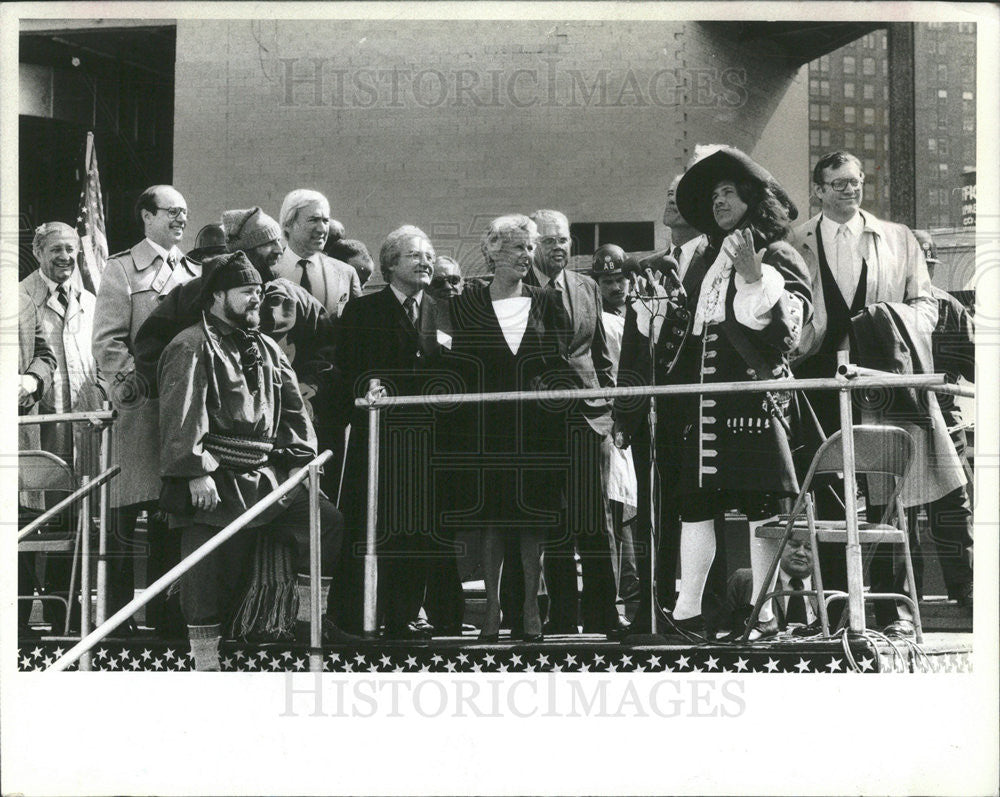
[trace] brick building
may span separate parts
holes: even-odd
[[[330,196],[334,216],[355,236],[376,249],[387,231],[406,221],[428,230],[441,252],[457,256],[470,274],[481,268],[477,242],[488,217],[550,205],[568,212],[581,258],[601,242],[618,242],[630,249],[648,249],[663,244],[662,210],[666,186],[700,141],[739,145],[767,166],[805,210],[808,190],[807,88],[803,64],[876,26],[871,24],[641,22],[611,21],[538,22],[265,20],[233,19],[164,22],[101,20],[24,20],[21,35],[21,200],[25,236],[42,218],[73,218],[80,186],[76,141],[94,129],[105,189],[110,249],[131,245],[139,232],[128,216],[136,195],[151,182],[172,182],[185,194],[192,211],[186,245],[225,208],[259,204],[276,216],[284,193],[296,186],[311,186]]]

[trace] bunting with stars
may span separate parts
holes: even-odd
[[[87,137],[84,175],[77,221],[77,230],[81,238],[80,274],[85,288],[96,295],[99,286],[102,273],[109,255],[106,233],[104,210],[96,152],[93,133],[88,131]]]

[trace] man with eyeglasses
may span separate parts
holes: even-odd
[[[464,288],[464,283],[459,264],[453,259],[447,256],[439,255],[435,262],[433,275],[428,290],[437,300],[446,300],[461,294]]]
[[[913,307],[918,332],[930,338],[936,324],[938,313],[923,252],[913,233],[903,225],[882,220],[860,208],[864,193],[865,176],[858,158],[847,151],[835,151],[822,157],[813,169],[813,192],[821,204],[821,212],[794,230],[789,240],[803,257],[810,271],[814,303],[813,319],[804,325],[793,371],[798,378],[831,377],[836,373],[838,349],[846,348],[853,317],[876,303],[904,303]],[[807,397],[825,436],[840,428],[839,401],[836,391],[811,391]],[[825,552],[821,543],[819,556],[825,571],[824,580],[834,587],[847,583],[842,547]],[[888,634],[911,637],[914,623],[908,618],[897,619],[890,602],[876,603],[876,615]],[[828,488],[817,492],[817,513],[824,518],[843,517],[843,510]],[[893,591],[890,562],[888,575],[878,561],[872,567],[873,591]],[[819,440],[810,440],[810,456]]]
[[[164,295],[201,274],[200,264],[184,256],[179,248],[189,216],[185,198],[171,185],[153,185],[142,192],[135,205],[135,215],[144,232],[144,238],[132,248],[111,256],[104,269],[96,301],[93,328],[93,351],[98,367],[108,381],[110,400],[119,413],[112,436],[111,464],[121,465],[121,474],[111,482],[111,505],[115,511],[111,546],[119,554],[111,557],[108,612],[112,613],[134,597],[133,557],[139,549],[132,540],[139,511],[148,511],[148,541],[147,584],[165,572],[165,563],[175,559],[179,551],[179,540],[168,532],[156,509],[160,492],[157,400],[150,397],[147,383],[137,375],[134,358],[136,333]],[[164,634],[183,634],[185,627],[178,608],[169,610],[162,598],[148,605],[146,622]]]

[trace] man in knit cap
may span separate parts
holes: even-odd
[[[170,514],[170,527],[180,529],[183,556],[193,552],[316,456],[316,437],[289,361],[274,341],[259,330],[263,293],[261,275],[242,251],[206,260],[200,296],[202,310],[198,321],[176,336],[163,352],[158,366],[158,382],[161,387],[160,426],[160,462],[164,488],[160,503]],[[181,578],[181,601],[197,670],[219,670],[218,649],[222,623],[229,617],[247,562],[253,536],[243,533],[229,540]],[[280,539],[294,543],[294,563],[298,573],[306,572],[309,555],[309,507],[307,491],[301,486],[257,518],[250,526],[265,526]],[[332,574],[341,545],[344,518],[328,500],[320,499],[323,574]],[[309,604],[307,577],[299,576],[299,633],[306,631]],[[354,639],[325,621],[322,635],[326,643],[342,643]]]
[[[314,394],[321,375],[329,370],[332,357],[333,321],[318,300],[289,280],[276,278],[272,270],[284,250],[281,230],[277,222],[258,207],[223,211],[222,222],[229,253],[243,251],[264,284],[264,300],[261,310],[261,328],[277,342],[295,368],[307,400]],[[156,378],[157,362],[166,345],[181,331],[200,319],[202,284],[200,277],[184,285],[164,297],[135,337],[137,368],[155,396],[158,392]]]

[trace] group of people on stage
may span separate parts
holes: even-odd
[[[324,469],[321,513],[325,643],[350,643],[362,630],[370,411],[354,405],[375,378],[388,396],[601,388],[628,385],[710,383],[834,374],[837,352],[847,339],[859,350],[852,319],[885,302],[908,335],[933,343],[937,368],[974,380],[971,322],[965,307],[929,284],[934,242],[860,210],[865,178],[856,156],[833,152],[816,163],[812,182],[823,211],[796,228],[797,206],[768,171],[735,147],[700,147],[686,170],[671,182],[664,216],[671,242],[664,252],[630,255],[612,244],[597,249],[589,275],[572,270],[569,220],[551,208],[495,217],[481,236],[488,278],[471,280],[415,225],[389,232],[377,255],[384,289],[363,293],[375,265],[363,243],[348,241],[321,193],[299,188],[286,195],[277,221],[258,208],[224,210],[220,235],[186,256],[179,249],[189,213],[184,197],[170,185],[149,187],[135,205],[144,239],[107,261],[96,297],[84,290],[74,267],[80,244],[74,229],[56,221],[37,228],[34,250],[41,268],[22,282],[20,400],[23,412],[97,408],[105,395],[118,410],[111,461],[122,468],[113,484],[112,609],[133,597],[136,520],[145,511],[148,537],[147,583],[218,532],[328,447],[335,453]],[[658,471],[657,624],[673,640],[712,641],[720,629],[726,561],[717,555],[725,510],[738,510],[749,519],[750,570],[735,590],[737,623],[746,622],[778,544],[754,535],[798,489],[797,474],[820,438],[839,427],[836,397],[809,396],[821,430],[804,430],[798,397],[786,392],[659,396],[651,438],[648,398],[521,401],[396,406],[382,411],[378,475],[378,620],[386,639],[417,640],[462,633],[464,601],[458,567],[460,543],[476,532],[487,601],[478,639],[540,641],[544,635],[591,633],[618,640],[651,629],[650,460]],[[156,600],[147,617],[162,634],[187,633],[198,669],[219,669],[218,647],[234,614],[253,603],[246,594],[284,563],[284,608],[298,606],[293,633],[308,638],[308,502],[300,486],[254,520],[260,532],[238,534],[180,579],[180,601]],[[940,408],[932,397],[920,417],[884,416],[918,436],[919,481],[907,494],[907,507],[927,506],[950,597],[971,603],[971,511],[954,404]],[[786,600],[765,605],[750,638],[773,636],[787,616],[808,625],[816,611],[790,611]],[[22,447],[45,447],[83,470],[85,446],[64,434],[57,442],[22,440]],[[873,566],[872,587],[885,592],[902,578],[889,553]],[[887,604],[880,619],[890,633],[909,636],[914,628],[905,608]],[[831,587],[844,583],[843,555],[823,556]],[[628,588],[639,598],[630,626],[619,601]]]

